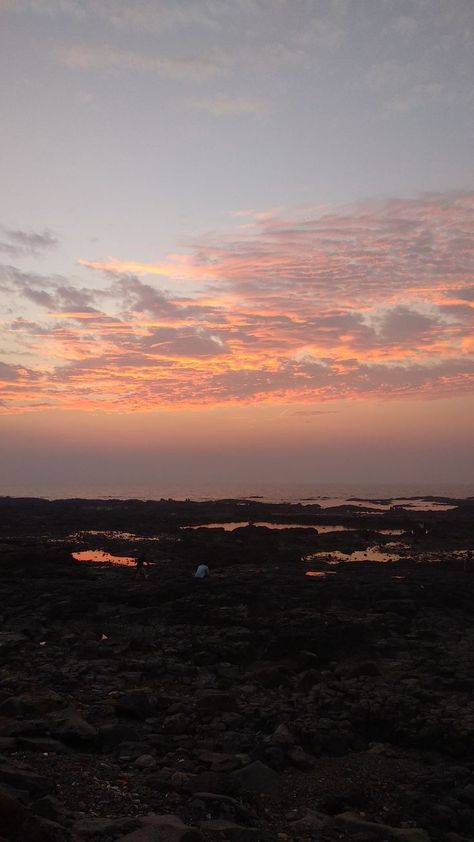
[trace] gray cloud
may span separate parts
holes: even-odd
[[[47,228],[42,232],[26,231],[19,229],[10,229],[4,226],[0,226],[0,232],[5,239],[0,240],[0,251],[14,257],[34,256],[58,246],[58,237],[51,231]]]

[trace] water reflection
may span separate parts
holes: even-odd
[[[303,524],[277,523],[261,521],[252,522],[247,521],[243,522],[233,522],[205,523],[194,526],[184,526],[180,529],[190,529],[194,530],[202,528],[211,529],[223,529],[228,532],[241,528],[252,526],[278,530],[289,529],[315,529],[321,534],[330,532],[353,531],[346,527],[338,525]]]
[[[73,552],[72,557],[77,560],[86,562],[107,563],[122,566],[133,566],[136,564],[136,560],[131,557],[116,556],[101,550],[84,550],[86,551]]]
[[[161,536],[142,536],[135,533],[111,530],[85,530],[72,533],[67,537],[71,540],[79,540],[85,537],[101,537],[111,540],[121,540],[133,542],[154,541],[159,541]]]
[[[383,500],[371,500],[367,498],[336,498],[327,497],[325,498],[314,498],[317,503],[323,508],[344,507],[351,506],[366,510],[368,509],[382,511],[388,511],[392,508],[396,508],[415,511],[447,511],[456,508],[456,505],[419,498],[398,498]]]
[[[339,551],[333,551],[329,553],[325,551],[313,553],[304,557],[304,561],[308,562],[316,560],[324,561],[330,564],[336,564],[342,561],[356,562],[361,561],[390,562],[397,561],[401,558],[400,554],[392,552],[386,552],[377,547],[370,547],[365,550],[357,550],[351,553]]]

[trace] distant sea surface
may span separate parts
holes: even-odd
[[[156,500],[165,499],[205,501],[220,499],[242,499],[254,498],[266,502],[316,503],[326,498],[342,502],[355,498],[372,500],[435,496],[461,499],[474,496],[474,484],[433,483],[349,484],[308,483],[302,484],[249,484],[177,485],[173,484],[139,485],[132,483],[126,487],[122,484],[92,487],[88,485],[49,486],[47,484],[29,486],[4,482],[0,482],[0,496],[25,497],[40,497],[50,499],[69,499],[73,498],[94,499],[123,499]]]

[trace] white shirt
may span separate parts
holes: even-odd
[[[195,578],[204,578],[208,576],[209,576],[209,570],[208,566],[204,564],[200,564],[197,569],[195,573]]]

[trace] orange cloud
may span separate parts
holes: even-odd
[[[44,278],[10,269],[6,277],[6,295],[21,295],[35,311],[35,319],[16,318],[4,326],[11,345],[10,359],[28,359],[28,366],[5,365],[0,394],[2,412],[24,411],[46,401],[55,407],[131,411],[162,407],[252,403],[310,403],[338,398],[443,396],[471,392],[474,384],[473,332],[474,312],[474,194],[447,194],[411,200],[366,203],[339,211],[321,207],[283,216],[276,211],[254,214],[250,223],[191,247],[185,254],[173,254],[157,264],[130,260],[80,260],[81,265],[95,274],[93,287],[78,287],[63,278]],[[192,283],[196,292],[183,295],[163,290],[157,279]],[[105,284],[99,288],[96,275],[105,277]]]

